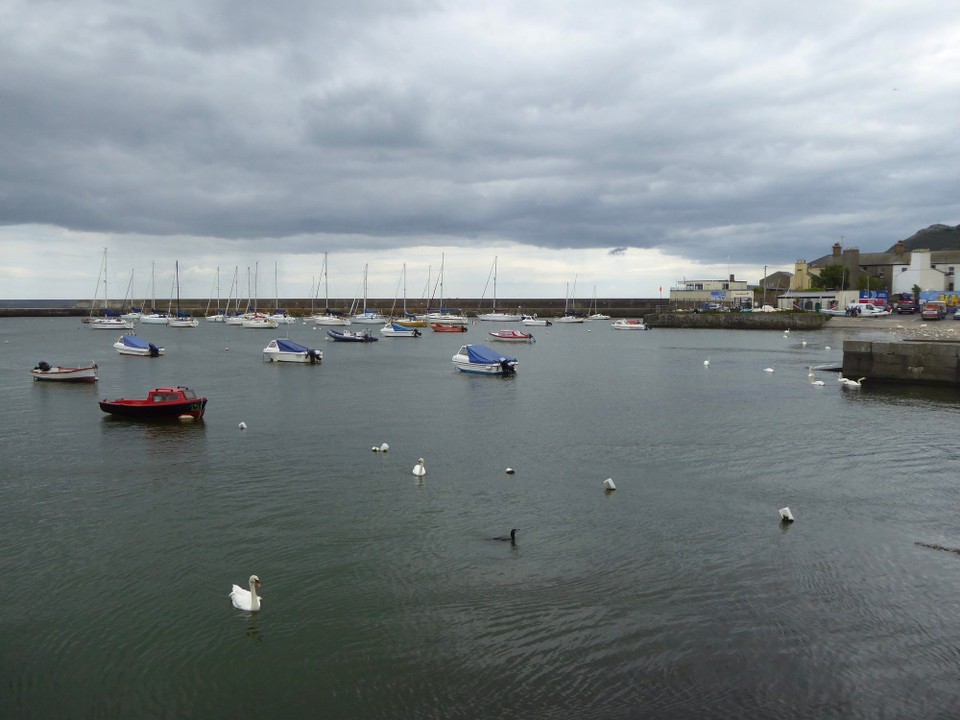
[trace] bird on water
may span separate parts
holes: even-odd
[[[500,536],[492,539],[500,541],[508,541],[515,544],[516,538],[516,534],[519,530],[515,528],[510,530],[510,536]]]

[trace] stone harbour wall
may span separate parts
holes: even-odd
[[[843,359],[842,370],[844,377],[855,379],[866,377],[870,383],[901,383],[930,385],[953,386],[960,384],[960,342],[905,341],[887,342],[856,340],[845,340],[843,346]]]

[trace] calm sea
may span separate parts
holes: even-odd
[[[0,547],[0,675],[3,716],[21,718],[639,718],[948,718],[960,710],[960,555],[917,546],[916,541],[960,548],[958,411],[956,393],[898,389],[841,390],[832,373],[820,373],[824,387],[810,385],[807,366],[839,361],[843,337],[835,332],[612,331],[607,323],[534,328],[535,345],[490,345],[521,360],[515,378],[458,375],[449,360],[462,342],[485,342],[486,325],[457,336],[426,332],[421,340],[387,339],[368,345],[332,344],[310,326],[289,326],[290,337],[325,352],[322,366],[276,365],[260,359],[271,332],[204,324],[196,329],[141,328],[140,335],[167,349],[160,359],[121,357],[113,351],[114,333],[89,329],[75,319],[0,319]],[[118,421],[100,413],[98,398],[136,396],[164,384],[185,384],[210,399],[203,423],[156,425]],[[33,383],[28,371],[41,359],[56,365],[98,361],[101,380],[95,387]],[[255,572],[263,582],[261,613],[234,610],[227,593]],[[797,522],[783,528],[777,510],[790,506]],[[421,482],[410,472],[421,456],[428,472]],[[491,539],[519,527],[516,545]]]

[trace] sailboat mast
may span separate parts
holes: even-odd
[[[324,259],[323,270],[325,286],[325,313],[329,312],[329,296],[328,279],[327,258],[327,254],[325,251],[324,255]]]

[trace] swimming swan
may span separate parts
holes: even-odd
[[[249,591],[245,590],[234,584],[229,597],[236,608],[247,611],[260,611],[261,599],[256,593],[256,589],[261,586],[259,579],[256,575],[251,575],[249,579]]]
[[[771,365],[773,366],[764,369],[765,374],[766,373],[774,373],[775,371],[775,364]]]
[[[417,476],[422,476],[426,473],[424,465],[424,459],[419,457],[418,464],[413,468],[412,473]]]

